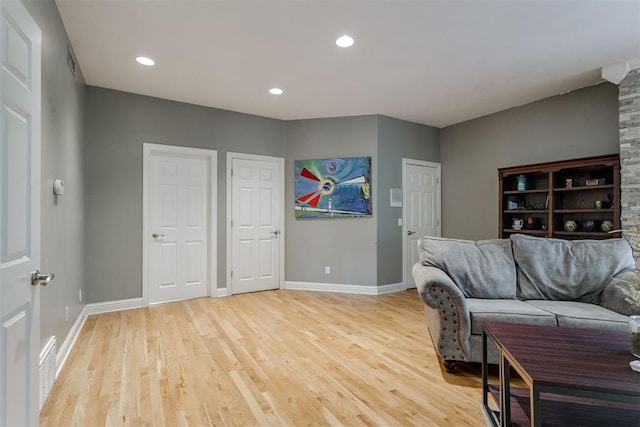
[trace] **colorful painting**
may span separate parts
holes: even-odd
[[[356,157],[352,158],[338,158],[295,161],[295,212],[296,218],[323,218],[368,217],[372,215],[371,187],[371,157]]]

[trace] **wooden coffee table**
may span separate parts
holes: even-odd
[[[483,325],[483,407],[492,425],[510,426],[514,425],[549,426],[555,425],[640,426],[640,373],[632,371],[628,363],[635,359],[630,352],[630,342],[628,333],[597,330],[548,327],[489,322]],[[500,352],[500,383],[499,390],[488,384],[487,342],[489,338],[495,342]],[[528,388],[516,388],[511,385],[510,368],[514,369]],[[488,404],[488,393],[499,395],[499,411],[491,409]]]

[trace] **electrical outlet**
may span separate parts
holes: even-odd
[[[79,302],[82,303],[83,301],[83,290],[81,289],[79,289],[78,298],[79,298]]]
[[[65,308],[65,322],[68,322],[69,318],[69,308],[67,305]]]
[[[329,275],[331,274],[331,270],[330,266],[325,266],[325,275]]]

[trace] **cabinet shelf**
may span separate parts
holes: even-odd
[[[522,195],[529,194],[544,193],[548,193],[549,189],[547,188],[543,188],[545,189],[538,189],[518,190],[508,190],[503,192],[503,194],[508,195]]]
[[[547,235],[548,231],[544,230],[532,229],[520,229],[518,230],[510,228],[503,229],[503,233],[516,234],[516,233],[523,234],[545,236]]]
[[[571,236],[590,237],[588,236],[595,237],[608,238],[615,237],[619,237],[618,234],[620,233],[613,233],[597,231],[575,231],[571,232],[567,231],[553,231],[553,236]]]
[[[537,209],[517,209],[515,210],[504,210],[504,213],[515,214],[547,214],[549,210]]]
[[[620,170],[619,155],[610,155],[498,169],[499,187],[499,237],[505,237],[517,233],[568,239],[583,238],[593,238],[600,239],[619,237],[619,233],[600,232],[600,226],[603,221],[611,221],[613,229],[620,229]],[[515,218],[535,224],[535,229],[526,229],[516,230],[511,228]],[[568,232],[563,230],[564,222],[569,220],[576,221],[579,231]],[[582,227],[586,228],[594,226],[583,224],[584,221],[596,222],[595,231],[585,231]],[[595,209],[596,201],[600,202],[607,208]],[[594,180],[601,183],[600,185],[585,185]],[[524,182],[526,190],[515,190]],[[549,230],[542,230],[543,226]]]
[[[591,208],[587,209],[558,209],[554,210],[554,213],[560,213],[564,214],[567,213],[571,214],[573,213],[577,214],[584,213],[605,213],[609,212],[610,213],[614,212],[614,209],[612,208],[596,209]]]
[[[598,185],[590,186],[568,187],[570,188],[562,187],[558,187],[553,189],[554,192],[560,192],[583,191],[594,190],[613,189],[614,187],[613,183],[609,185]]]

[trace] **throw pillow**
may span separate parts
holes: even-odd
[[[633,269],[635,265],[631,247],[627,241],[621,238],[601,240],[565,240],[550,238],[542,238],[518,234],[509,236],[513,243],[513,253],[518,269],[518,288],[517,297],[523,299],[557,300],[596,303],[601,292],[613,276],[625,270]]]
[[[436,267],[446,272],[468,298],[514,299],[516,294],[516,274],[515,265],[511,248],[511,242],[507,239],[498,239],[475,241],[429,237],[422,237],[418,243],[420,259],[423,265]]]

